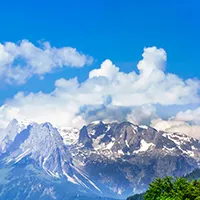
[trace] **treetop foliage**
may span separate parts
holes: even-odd
[[[129,198],[129,200],[138,200],[143,198],[145,200],[200,200],[200,181],[198,180],[194,180],[190,181],[185,178],[177,178],[173,179],[172,177],[166,177],[162,179],[160,178],[155,179],[152,183],[149,184],[149,187],[145,194],[143,195],[134,196]]]

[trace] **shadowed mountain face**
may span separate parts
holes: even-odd
[[[29,199],[35,199],[36,197],[40,199],[63,199],[63,195],[71,196],[78,195],[82,196],[86,194],[91,195],[95,195],[99,193],[94,184],[86,177],[82,171],[78,169],[73,165],[71,154],[67,146],[64,144],[63,139],[58,131],[50,123],[38,124],[35,123],[28,126],[23,130],[21,132],[17,133],[14,139],[0,155],[0,163],[1,167],[0,172],[4,175],[0,183],[0,197],[10,199],[12,194],[16,196],[16,199],[25,199],[26,196]],[[17,187],[23,188],[20,191]],[[12,121],[11,125],[16,125]],[[47,191],[44,195],[43,191]],[[60,188],[64,189],[62,192]]]
[[[167,175],[178,176],[183,175],[192,170],[199,164],[200,146],[199,141],[183,134],[175,133],[169,133],[159,132],[151,127],[143,126],[138,126],[128,122],[104,124],[103,122],[96,122],[84,127],[80,130],[80,135],[77,146],[72,147],[71,151],[75,159],[79,160],[83,163],[88,174],[93,180],[97,180],[100,185],[104,185],[106,189],[118,194],[121,195],[135,192],[136,193],[145,191],[149,183],[156,177],[163,177]]]
[[[68,199],[82,199],[86,198],[91,199],[111,197],[114,198],[123,198],[136,193],[145,191],[149,183],[156,177],[163,177],[167,175],[178,176],[185,175],[195,168],[199,166],[200,150],[200,145],[199,141],[180,133],[171,133],[159,132],[151,127],[135,125],[129,122],[113,123],[94,122],[82,128],[79,133],[77,129],[70,128],[66,129],[56,129],[49,123],[40,124],[34,123],[27,125],[20,123],[14,119],[1,135],[0,140],[0,161],[1,165],[0,174],[0,199],[63,199],[66,195]]]

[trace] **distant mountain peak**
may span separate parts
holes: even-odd
[[[189,172],[200,165],[200,141],[180,133],[167,133],[162,131],[158,131],[150,126],[136,125],[128,121],[120,122],[114,122],[96,121],[84,126],[79,130],[75,128],[67,127],[55,127],[50,123],[47,122],[39,124],[34,122],[29,123],[14,119],[10,123],[4,131],[4,135],[0,140],[0,165],[7,170],[14,169],[12,176],[17,180],[19,167],[26,170],[31,168],[30,176],[37,171],[36,176],[43,181],[43,176],[48,177],[59,182],[69,183],[83,191],[92,191],[99,194],[103,194],[120,197],[124,197],[130,195],[133,191],[138,192],[144,191],[149,183],[156,177],[161,177],[166,175],[179,176]],[[38,172],[42,172],[42,178]]]

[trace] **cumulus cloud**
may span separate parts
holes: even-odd
[[[186,134],[197,138],[200,139],[200,107],[195,108],[197,109],[189,109],[185,111],[181,111],[176,114],[176,116],[173,116],[171,117],[167,120],[160,119],[155,119],[151,121],[151,125],[158,130],[170,132],[181,132]]]
[[[84,65],[91,64],[93,60],[92,58],[79,52],[74,48],[70,47],[64,47],[60,48],[52,47],[49,42],[41,43],[41,47],[36,46],[27,40],[23,40],[19,43],[7,42],[4,44],[0,44],[0,79],[4,80],[9,83],[13,83],[21,84],[25,82],[34,75],[43,76],[44,74],[52,72],[56,68],[61,68],[66,66],[71,67],[83,67]]]
[[[168,120],[158,119],[156,119],[152,120],[151,125],[151,126],[160,131],[171,132],[178,132],[183,133],[192,137],[194,137],[200,139],[200,125],[192,125],[188,123],[185,121],[179,121],[172,118]]]
[[[162,70],[162,72],[165,68],[165,64],[167,57],[165,50],[161,48],[159,49],[158,50],[155,46],[151,48],[144,48],[144,53],[142,54],[143,58],[138,64],[138,69],[140,70],[141,74],[142,75],[147,76],[151,74],[153,74],[151,73],[158,70]]]
[[[119,68],[114,65],[108,58],[107,60],[106,60],[101,64],[101,68],[100,69],[96,69],[92,70],[89,74],[89,78],[98,77],[105,77],[109,79],[110,80],[116,79],[115,78],[119,71]]]
[[[165,73],[166,62],[167,58],[166,52],[162,49],[154,47],[144,48],[143,58],[137,65],[139,73],[133,71],[129,73],[124,73],[109,60],[105,60],[101,65],[99,69],[90,70],[88,79],[81,83],[75,78],[68,80],[61,78],[55,82],[55,89],[50,93],[33,93],[25,94],[21,92],[17,94],[10,100],[0,107],[0,122],[2,126],[14,118],[27,119],[33,121],[42,122],[49,121],[55,125],[64,126],[72,126],[79,127],[93,120],[128,120],[140,124],[149,123],[159,117],[156,109],[156,105],[164,106],[171,105],[184,105],[198,103],[200,102],[199,92],[200,84],[199,80],[190,79],[184,80],[174,74]],[[85,61],[75,65],[81,66],[90,61],[85,56],[77,54]],[[47,66],[56,66],[54,65],[49,65],[46,60]],[[53,49],[48,46],[44,48]],[[36,71],[40,69],[36,66]]]
[[[70,97],[66,98],[58,92],[53,92],[49,94],[45,94],[41,92],[36,94],[31,93],[25,96],[24,93],[18,93],[12,100],[1,106],[0,111],[0,126],[4,126],[10,121],[14,118],[19,119],[30,121],[34,121],[40,123],[48,121],[55,125],[66,126],[64,125],[78,127],[86,122],[84,120],[81,116],[76,115],[79,111],[79,105],[74,101],[70,101]]]
[[[95,79],[94,84],[96,83],[106,95],[111,95],[113,100],[113,105],[124,106],[131,106],[147,104],[157,104],[166,105],[181,104],[198,103],[200,100],[198,93],[200,84],[199,80],[195,80],[191,79],[183,80],[176,75],[168,73],[166,75],[164,72],[166,61],[166,52],[162,49],[157,49],[155,46],[150,48],[145,48],[143,55],[142,53],[143,59],[138,63],[139,75],[134,72],[126,73],[120,72],[118,68],[109,60],[104,61],[99,69],[95,69],[91,71],[89,75],[89,79]],[[105,78],[107,81],[100,81],[100,78]],[[86,81],[89,82],[90,80]]]
[[[83,106],[80,108],[80,112],[79,115],[83,117],[86,121],[86,123],[89,123],[93,121],[99,120],[108,122],[119,121],[126,121],[126,116],[131,112],[131,108],[129,107],[122,107],[110,105],[101,104],[103,105],[89,105]]]
[[[185,121],[189,123],[196,124],[200,125],[200,107],[197,108],[192,110],[190,109],[183,112],[184,111],[179,112],[176,116],[175,118],[176,120]]]
[[[131,122],[135,124],[149,124],[151,121],[152,120],[156,118],[157,117],[156,108],[155,106],[149,105],[144,105],[142,106],[137,107],[131,109],[133,110],[128,114],[127,115],[126,119]]]

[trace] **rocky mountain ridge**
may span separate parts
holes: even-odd
[[[74,128],[55,128],[49,123],[40,124],[34,123],[28,124],[13,120],[1,134],[0,141],[0,163],[2,170],[6,171],[7,175],[4,181],[0,181],[0,197],[3,190],[5,195],[7,183],[14,180],[18,180],[19,184],[23,184],[23,180],[19,179],[17,172],[22,169],[27,173],[27,177],[34,173],[34,179],[38,179],[44,183],[43,187],[47,187],[50,200],[54,196],[58,199],[60,198],[56,191],[57,184],[65,185],[66,189],[72,186],[73,190],[73,194],[82,194],[123,198],[131,194],[145,191],[149,183],[156,177],[162,177],[167,175],[178,176],[183,176],[199,166],[200,160],[200,142],[196,139],[190,137],[179,133],[171,133],[159,132],[152,127],[135,125],[129,122],[120,122],[106,123],[99,121],[93,122],[83,127],[80,131]],[[47,186],[50,179],[51,187]],[[42,175],[38,175],[39,170]]]

